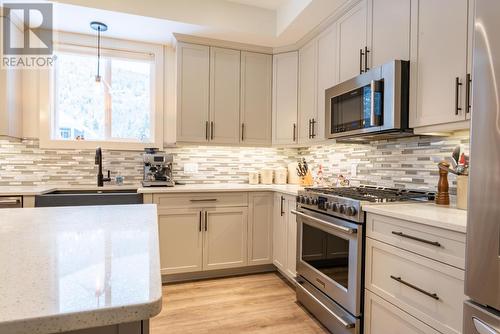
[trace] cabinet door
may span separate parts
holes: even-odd
[[[366,33],[367,9],[366,0],[364,0],[357,5],[343,16],[337,21],[338,49],[337,69],[338,71],[338,81],[341,82],[356,76],[360,74],[361,70],[361,60],[364,65],[364,57],[360,57],[360,50],[364,49],[367,45],[366,40]]]
[[[170,274],[199,271],[202,271],[202,219],[201,210],[197,209],[170,209],[166,210],[159,210],[158,215],[160,254],[161,274]]]
[[[178,43],[177,48],[177,141],[184,142],[188,142],[203,143],[208,142],[209,106],[209,72],[210,68],[209,57],[209,47],[205,46],[183,43]]]
[[[364,325],[366,334],[399,334],[403,333],[408,334],[437,334],[440,333],[431,327],[411,316],[395,306],[369,291],[365,289],[365,316]]]
[[[325,138],[325,113],[326,107],[325,94],[325,90],[333,86],[337,83],[336,68],[336,44],[337,34],[336,25],[333,25],[322,33],[318,38],[318,58],[317,81],[317,102],[316,121],[314,125],[314,132],[316,135],[316,140],[320,141]]]
[[[254,145],[270,145],[272,140],[272,55],[262,54],[250,52],[241,52],[241,94],[240,92],[241,104],[241,122],[240,137],[241,143]]]
[[[272,236],[273,220],[273,194],[268,192],[269,193],[249,193],[249,200],[248,231],[248,264],[252,265],[269,264],[273,262],[272,250],[273,234]]]
[[[291,211],[296,209],[296,201],[295,197],[287,196],[286,201],[286,208],[287,238],[287,252],[286,273],[289,277],[294,278],[296,277],[297,247],[297,234],[296,215],[292,214]]]
[[[376,67],[395,59],[404,60],[410,60],[410,20],[411,0],[370,0],[369,5],[369,17],[368,30],[369,48],[370,52],[368,58],[369,62],[368,67]]]
[[[247,208],[239,207],[231,208],[214,208],[205,210],[203,257],[203,270],[222,269],[245,266],[247,263]]]
[[[298,52],[287,52],[273,56],[273,144],[297,144],[297,116],[298,72]]]
[[[213,47],[210,50],[210,141],[214,143],[228,144],[235,144],[239,142],[240,91],[240,51]]]
[[[274,194],[274,208],[273,231],[273,264],[284,273],[286,271],[287,251],[287,245],[286,241],[287,237],[287,228],[286,217],[287,215],[285,205],[286,207],[286,202],[284,196],[280,194]]]
[[[0,69],[0,136],[22,137],[22,85],[22,70],[18,69]],[[12,42],[18,41],[23,39],[23,33],[15,26],[9,23],[12,28],[11,33]],[[3,20],[9,20],[8,18],[0,17],[0,24],[4,24]],[[4,41],[0,39],[0,43]]]
[[[415,34],[412,38],[411,87],[417,90],[411,92],[410,97],[412,101],[410,112],[410,127],[428,126],[465,120],[464,96],[465,78],[467,67],[467,44],[468,0],[420,0],[412,2],[412,30]],[[463,84],[457,89],[456,78]],[[457,107],[463,109],[457,111]]]
[[[308,143],[314,141],[312,128],[313,122],[317,120],[317,98],[316,94],[317,90],[317,40],[313,40],[299,50],[299,108],[298,135],[300,143]]]

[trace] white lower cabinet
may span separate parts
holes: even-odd
[[[273,263],[279,270],[289,278],[293,280],[296,276],[297,237],[296,217],[290,211],[295,209],[296,201],[294,196],[279,194],[275,194],[274,201],[273,237]]]
[[[236,192],[234,193],[193,193],[171,194],[154,194],[145,202],[157,204],[158,210],[158,216],[160,251],[160,262],[162,275],[180,274],[272,264],[272,242],[273,192]]]
[[[463,303],[466,298],[464,294],[464,270],[458,266],[463,262],[461,247],[455,244],[461,240],[458,232],[424,226],[423,231],[421,224],[368,213],[367,218],[366,262],[365,280],[366,314],[365,321],[366,333],[434,333],[457,334],[462,332]]]
[[[249,193],[248,227],[248,265],[254,265],[271,264],[273,261],[273,206],[273,193],[267,192]]]
[[[203,243],[203,270],[223,269],[246,266],[247,262],[247,208],[238,207],[232,208],[213,208],[205,210],[204,238]]]
[[[439,334],[439,332],[391,304],[370,291],[365,291],[365,325],[364,330],[366,334]]]
[[[198,209],[164,209],[158,211],[159,240],[160,248],[160,262],[162,274],[172,274],[198,271],[202,270],[202,251],[203,247],[202,242],[203,238],[202,231],[202,212]]]

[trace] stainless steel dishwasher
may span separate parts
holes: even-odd
[[[21,196],[7,196],[9,197],[4,196],[0,196],[0,209],[9,208],[22,208],[22,204],[23,204]]]

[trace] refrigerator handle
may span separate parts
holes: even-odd
[[[482,321],[475,317],[473,317],[473,321],[475,329],[477,330],[479,334],[500,334],[500,332],[486,324]]]

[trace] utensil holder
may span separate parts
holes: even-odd
[[[457,188],[457,209],[467,210],[468,188],[468,176],[464,175],[459,175],[456,180]]]
[[[306,175],[300,177],[300,186],[304,187],[308,187],[313,186],[314,182],[313,181],[312,175],[310,171],[308,171]]]

